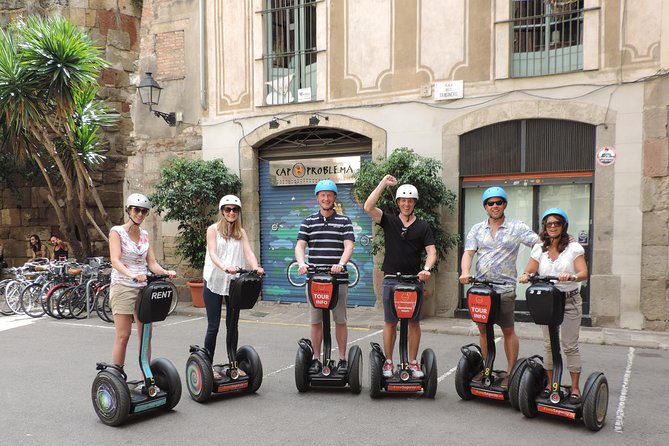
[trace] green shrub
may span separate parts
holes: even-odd
[[[218,212],[218,203],[221,197],[228,194],[240,194],[241,182],[238,175],[230,173],[221,159],[208,161],[174,158],[161,171],[160,181],[155,186],[156,192],[149,197],[158,214],[162,216],[164,221],[178,221],[177,253],[195,269],[202,269],[204,265],[206,244],[206,229],[214,222]]]

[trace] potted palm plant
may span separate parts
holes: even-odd
[[[193,305],[203,307],[202,291],[203,283],[201,272],[204,266],[206,243],[206,230],[214,221],[218,213],[217,204],[221,197],[227,194],[238,194],[241,189],[241,181],[238,175],[229,172],[222,159],[210,160],[194,160],[182,158],[174,158],[161,170],[160,181],[155,185],[156,192],[148,196],[158,214],[166,221],[179,221],[176,242],[176,253],[191,266],[191,275],[200,274],[188,282],[193,298]]]

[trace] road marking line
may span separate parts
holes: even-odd
[[[458,366],[455,366],[439,377],[437,380],[438,383],[442,381],[456,371],[457,367]],[[502,338],[501,337],[497,337],[495,340],[496,345]]]
[[[616,419],[614,427],[614,430],[619,433],[622,433],[623,429],[624,410],[628,391],[629,383],[634,356],[635,349],[634,347],[630,347],[628,352],[627,363],[620,394],[619,402],[616,414]]]
[[[264,378],[268,378],[268,377],[276,375],[284,371],[289,370],[295,366],[296,365],[292,364],[290,365],[266,374],[265,373]],[[380,334],[384,330],[378,330],[378,331],[368,334],[362,337],[352,341],[350,341],[346,344],[349,345],[358,342],[370,337]],[[335,351],[336,349],[337,348],[333,348],[330,350]],[[286,324],[289,325],[291,324]]]
[[[180,321],[163,324],[159,325],[162,327],[172,326],[188,322],[190,322],[205,319],[205,317],[198,317],[196,318],[192,318]]]

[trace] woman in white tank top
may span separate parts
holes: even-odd
[[[149,213],[150,204],[148,198],[141,194],[134,193],[130,195],[126,201],[126,212],[129,218],[123,225],[114,226],[110,231],[109,240],[110,258],[112,265],[110,292],[110,303],[114,319],[115,331],[115,339],[112,351],[112,363],[124,367],[127,345],[130,337],[136,301],[141,290],[146,284],[148,270],[161,275],[168,275],[172,278],[176,276],[176,272],[172,270],[166,270],[159,265],[151,248],[149,234],[139,227]],[[141,327],[141,322],[135,317],[138,327]]]
[[[208,324],[204,342],[205,347],[209,353],[210,360],[213,362],[217,336],[220,326],[221,310],[223,299],[229,305],[228,299],[230,282],[239,268],[244,267],[244,259],[259,275],[263,275],[264,271],[260,266],[256,257],[252,250],[246,233],[241,224],[241,202],[239,198],[233,195],[226,195],[219,202],[220,217],[218,222],[210,226],[207,230],[207,245],[203,275],[205,282],[203,296],[207,314]],[[232,312],[226,310],[226,326],[228,330],[226,338],[227,347],[229,351],[237,351],[237,333],[232,331],[230,316]],[[220,374],[214,369],[214,379],[221,379]],[[239,369],[240,374],[244,374],[243,370]]]

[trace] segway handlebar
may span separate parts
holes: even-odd
[[[169,275],[148,274],[147,274],[147,283],[149,283],[160,280],[168,279]],[[138,282],[138,280],[134,278],[133,277],[133,282]]]
[[[308,271],[306,272],[311,275],[318,273],[325,274],[329,274],[331,269],[332,265],[321,265],[307,264]],[[347,271],[347,267],[343,264],[341,273],[337,274],[332,274],[335,276],[345,274]]]
[[[504,286],[509,285],[513,285],[508,283],[500,281],[496,281],[484,279],[480,277],[470,277],[469,279],[469,283],[472,284],[494,285]]]
[[[402,274],[399,272],[395,273],[397,274],[388,274],[384,276],[384,279],[397,279],[404,282],[415,282],[419,281],[419,276],[414,274]]]
[[[239,267],[237,269],[237,274],[253,273],[257,274],[257,269],[246,269]]]
[[[529,280],[531,283],[542,282],[557,282],[560,280],[558,276],[546,275],[531,274],[530,276],[529,274]],[[570,277],[569,281],[575,281],[573,277],[574,276]]]

